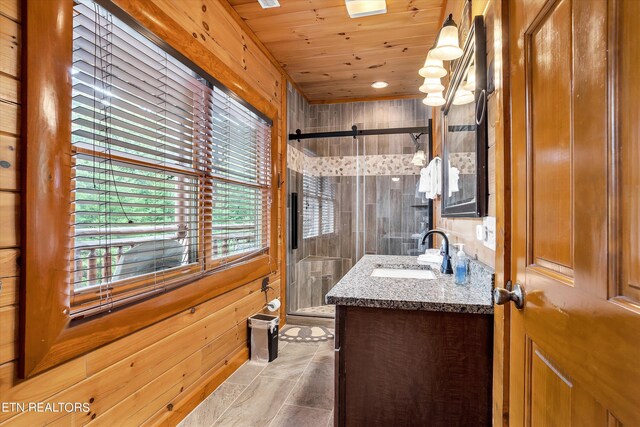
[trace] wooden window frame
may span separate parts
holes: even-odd
[[[185,278],[183,286],[102,315],[72,321],[70,315],[71,289],[69,264],[71,160],[71,83],[73,0],[49,0],[45,2],[24,1],[23,50],[23,97],[25,104],[22,126],[25,153],[23,162],[22,235],[20,337],[20,377],[27,378],[57,365],[254,280],[267,276],[279,270],[280,256],[278,234],[279,203],[277,178],[279,125],[278,108],[209,51],[160,9],[150,2],[133,2],[129,0],[113,0],[112,5],[126,10],[138,23],[172,47],[181,47],[180,53],[217,80],[272,121],[271,136],[271,162],[272,166],[270,222],[270,244],[268,253],[198,278]]]

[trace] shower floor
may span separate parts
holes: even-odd
[[[303,308],[299,308],[295,314],[302,315],[319,315],[335,317],[335,305],[323,305],[319,306],[309,307]]]

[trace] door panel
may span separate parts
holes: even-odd
[[[640,130],[638,70],[640,66],[639,0],[512,0],[510,4],[510,55],[512,150],[512,280],[524,285],[526,296],[524,310],[511,309],[510,420],[511,426],[640,426],[640,312],[638,278],[639,228]]]
[[[542,355],[542,351],[535,345],[531,345],[532,349],[531,389],[532,391],[530,404],[532,425],[559,426],[567,426],[571,425],[571,416],[572,384],[547,358]]]
[[[623,113],[620,119],[620,137],[622,170],[621,177],[621,188],[624,193],[621,206],[623,247],[622,274],[621,280],[622,286],[620,294],[631,299],[636,303],[640,304],[640,220],[640,166],[640,139],[639,135],[640,119],[640,110],[637,97],[640,92],[640,80],[638,76],[640,64],[637,48],[640,44],[640,35],[637,29],[640,12],[640,1],[628,1],[622,3],[619,11],[620,19],[620,43],[622,47],[620,58],[620,72],[621,78],[630,77],[625,79],[625,90],[620,91],[620,98],[619,109]],[[635,46],[636,52],[635,56],[623,48]]]
[[[574,387],[573,380],[540,348],[529,340],[529,347],[531,362],[530,380],[532,393],[528,397],[532,400],[529,402],[531,426],[551,426],[564,427],[573,425],[583,427],[615,426],[615,420],[600,403],[582,388]]]
[[[531,184],[532,227],[530,238],[532,245],[532,263],[572,276],[573,266],[571,183],[572,157],[571,119],[567,113],[571,111],[571,81],[557,76],[571,76],[571,55],[556,54],[560,52],[571,52],[571,0],[561,0],[546,13],[528,35],[525,41],[529,60],[529,82],[530,92],[535,95],[530,101],[531,140],[529,144],[532,170]]]

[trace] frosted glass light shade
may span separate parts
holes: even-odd
[[[464,89],[472,92],[475,91],[475,82],[476,84],[475,75],[475,68],[476,67],[472,66],[468,69],[466,82],[462,86]]]
[[[474,101],[475,97],[473,93],[463,88],[461,88],[456,91],[456,93],[452,102],[455,105],[462,105],[470,103]]]
[[[440,78],[425,78],[423,85],[420,86],[419,90],[424,93],[442,92],[446,88],[442,84]]]
[[[419,75],[425,78],[440,78],[446,76],[447,72],[443,65],[442,60],[434,59],[431,51],[429,51],[425,62],[423,67],[419,71]]]
[[[418,150],[414,155],[412,159],[411,163],[417,166],[421,166],[424,165],[426,158],[425,152],[422,150]]]
[[[374,15],[387,13],[386,4],[386,0],[345,0],[348,13],[351,18],[355,18]]]
[[[425,99],[423,101],[424,104],[430,106],[436,107],[444,105],[446,101],[445,100],[441,91],[436,93],[429,93]]]
[[[432,50],[433,58],[441,60],[453,60],[463,56],[463,50],[459,47],[458,30],[457,26],[453,20],[452,14],[450,14],[439,33],[436,46]]]

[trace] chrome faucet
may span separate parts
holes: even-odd
[[[422,241],[422,245],[424,246],[428,237],[432,234],[439,234],[443,237],[444,241],[444,251],[442,263],[440,271],[445,274],[453,274],[453,271],[451,263],[451,258],[449,254],[449,242],[448,238],[444,232],[437,230],[429,230],[424,236]]]

